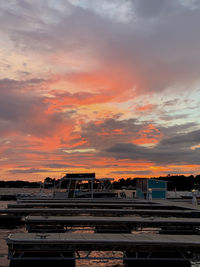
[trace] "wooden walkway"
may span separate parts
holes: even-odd
[[[186,235],[162,235],[140,234],[136,235],[130,234],[72,234],[68,233],[56,234],[50,234],[44,235],[27,233],[23,234],[18,234],[9,235],[7,242],[9,251],[8,255],[9,259],[23,258],[28,259],[33,258],[33,254],[28,254],[28,252],[32,252],[36,253],[41,251],[50,252],[61,252],[59,253],[70,251],[129,251],[132,253],[148,252],[146,253],[159,252],[157,253],[166,252],[168,253],[173,252],[180,252],[187,255],[191,258],[195,258],[200,252],[200,235],[194,235],[190,236]]]
[[[144,230],[144,228],[152,228],[156,228],[156,230],[163,234],[170,233],[176,234],[180,233],[189,234],[195,234],[199,233],[200,222],[200,218],[175,218],[145,217],[147,218],[141,217],[104,217],[78,216],[74,217],[70,216],[69,217],[63,216],[29,216],[25,218],[26,226],[28,232],[40,232],[45,233],[54,232],[65,232],[74,229],[74,227],[92,227],[91,231],[94,227],[94,231],[98,233],[131,233],[131,231],[139,231]]]
[[[122,203],[131,204],[158,204],[151,201],[135,199],[123,199],[117,198],[115,199],[111,198],[107,198],[81,199],[77,198],[73,199],[65,199],[47,198],[38,198],[30,199],[24,198],[26,199],[18,199],[17,202],[20,203],[42,203],[40,202],[47,203],[45,202],[50,203],[113,203],[124,204]]]
[[[54,203],[42,202],[40,203],[24,203],[12,204],[8,204],[8,208],[16,209],[19,208],[42,208],[40,207],[47,208],[91,208],[112,209],[126,209],[124,208],[133,209],[149,209],[154,210],[158,209],[167,210],[185,210],[189,208],[179,207],[177,207],[173,205],[166,205],[149,203],[145,204],[133,203],[95,203],[91,202],[87,203]]]
[[[191,209],[199,210],[200,212],[200,205],[194,205],[192,204],[192,200],[188,201],[180,200],[181,199],[173,200],[165,199],[167,200],[154,200],[154,204],[155,203],[163,205],[173,205],[180,208]]]
[[[47,216],[27,216],[24,221],[28,224],[50,224],[75,225],[86,225],[95,226],[101,224],[128,224],[133,226],[142,227],[149,227],[172,226],[200,226],[200,218],[176,218],[170,217],[172,218],[152,217],[118,217],[120,218],[112,217],[104,217],[78,216],[74,217],[68,216]]]
[[[2,209],[0,210],[0,214],[9,214],[25,216],[28,215],[49,215],[74,216],[81,215],[104,216],[133,216],[137,215],[144,216],[148,216],[169,217],[183,217],[200,218],[200,211],[198,210],[166,210],[162,209],[158,210],[144,209],[94,209],[62,208],[18,208],[12,209],[14,208],[10,208],[8,209]]]
[[[87,201],[89,200],[65,201],[63,202],[59,200],[50,202],[45,200],[44,202],[33,201],[29,202],[21,202],[17,204],[8,205],[8,209],[0,209],[0,215],[23,216],[29,215],[25,220],[29,230],[32,226],[35,230],[38,226],[44,229],[57,228],[61,233],[63,228],[65,232],[61,234],[57,233],[23,233],[13,234],[8,237],[7,241],[9,253],[8,254],[9,259],[21,261],[26,260],[50,260],[74,260],[76,256],[80,258],[79,251],[85,251],[87,260],[92,251],[120,251],[123,259],[124,255],[128,255],[128,260],[155,260],[175,260],[195,260],[200,258],[200,235],[196,234],[186,235],[186,230],[200,228],[200,208],[184,203],[177,203],[170,201],[156,201],[152,202],[144,201],[134,201],[120,200],[119,202],[103,200]],[[171,229],[179,230],[180,229],[184,231],[184,235],[180,234],[176,234],[170,235],[166,234],[144,234],[138,231],[137,234],[103,233],[102,232],[109,229],[116,230],[131,232],[130,230],[139,230],[145,227],[160,228],[164,231]],[[70,233],[65,231],[67,227],[74,227],[84,226],[95,227],[95,231],[100,233],[89,234],[87,233]],[[88,215],[95,216],[90,218]]]

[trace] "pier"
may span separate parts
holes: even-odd
[[[94,227],[95,232],[109,232],[130,233],[133,231],[144,230],[144,228],[160,228],[163,234],[165,230],[175,232],[176,234],[180,231],[186,233],[199,233],[200,222],[200,218],[173,218],[151,217],[120,217],[116,219],[116,217],[103,217],[81,216],[72,217],[60,216],[27,216],[25,220],[27,227],[28,232],[50,232],[65,231],[70,230],[74,227],[83,227],[87,226],[90,227]]]
[[[59,234],[59,233],[44,235],[27,233],[25,234],[13,234],[8,237],[7,242],[9,251],[8,256],[10,260],[28,260],[39,259],[33,256],[33,253],[37,253],[41,254],[41,252],[53,252],[52,256],[44,257],[47,260],[51,259],[55,260],[64,259],[69,260],[69,257],[65,257],[65,252],[71,251],[73,250],[76,254],[78,259],[79,251],[120,251],[122,252],[127,251],[137,254],[137,257],[131,257],[130,260],[135,260],[142,259],[140,260],[154,259],[153,253],[168,252],[179,252],[182,257],[173,258],[173,260],[198,259],[200,254],[200,235],[194,235],[190,236],[186,235],[163,235],[143,234],[139,235],[125,234],[77,234],[65,233]],[[146,253],[144,257],[140,257],[140,253]],[[156,259],[165,259],[162,257],[156,257]],[[58,256],[58,252],[61,252],[60,256]],[[85,258],[89,258],[89,253]],[[150,257],[145,257],[147,253]]]
[[[15,204],[10,204],[7,209],[0,210],[0,216],[12,216],[21,217],[21,221],[25,222],[28,233],[9,235],[7,241],[11,263],[10,267],[25,267],[28,261],[33,261],[38,267],[43,265],[41,262],[49,263],[51,267],[52,260],[58,266],[65,266],[66,262],[70,266],[75,266],[76,260],[87,259],[104,259],[102,255],[98,257],[93,255],[93,251],[110,251],[113,256],[105,256],[105,259],[119,259],[123,260],[126,266],[141,266],[141,263],[151,264],[155,267],[162,265],[163,267],[170,263],[174,266],[191,266],[190,260],[200,260],[200,211],[199,207],[193,206],[189,203],[161,200],[149,201],[145,200],[121,199],[116,200],[112,199],[96,199],[75,199],[67,200],[55,199],[40,201],[42,199],[22,200]],[[81,233],[76,232],[81,229]],[[89,230],[89,233],[83,230]]]
[[[24,203],[12,204],[8,204],[8,208],[35,208],[39,207],[50,208],[100,208],[115,209],[113,208],[120,209],[128,208],[131,209],[145,209],[149,208],[154,209],[166,209],[170,210],[177,209],[177,208],[171,205],[165,205],[152,203],[142,204],[133,202],[131,203],[117,203],[117,201],[114,203],[110,203],[106,202],[98,203],[92,202],[86,203],[88,202],[82,203],[78,202],[66,203],[65,202],[55,203],[42,202],[38,203]],[[186,209],[188,208],[183,208],[179,207],[178,209]]]
[[[17,203],[57,203],[111,203],[124,204],[122,203],[129,204],[127,203],[131,204],[135,203],[136,204],[157,204],[157,202],[144,200],[131,199],[115,198],[92,198],[94,199],[88,198],[83,198],[85,199],[77,198],[72,199],[56,198],[24,198],[23,199],[19,199],[18,198]]]
[[[9,208],[7,209],[2,209],[0,210],[0,214],[9,214],[25,216],[30,215],[58,215],[65,216],[63,215],[69,216],[69,215],[73,216],[82,215],[105,216],[128,216],[126,215],[133,216],[138,215],[142,216],[175,217],[185,217],[200,218],[200,211],[198,210],[186,210],[182,209],[166,210],[162,209],[158,210],[144,209],[94,209],[90,208],[86,209],[66,208]]]

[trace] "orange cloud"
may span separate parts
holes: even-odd
[[[143,112],[150,112],[154,110],[155,106],[156,105],[150,104],[146,104],[148,105],[138,106],[136,109],[136,111]]]
[[[82,146],[88,143],[87,142],[84,138],[81,138],[81,140],[75,143],[70,145],[71,148],[76,147]]]
[[[123,130],[124,129],[115,129],[108,131],[107,130],[103,128],[101,131],[102,132],[97,133],[98,136],[111,136],[124,135],[125,134]]]
[[[110,66],[108,70],[104,69],[105,70],[99,69],[94,71],[88,72],[78,72],[70,73],[59,75],[58,74],[51,77],[46,82],[46,89],[51,97],[45,97],[44,103],[47,103],[49,106],[48,111],[49,113],[62,110],[64,108],[69,105],[81,107],[79,106],[113,102],[121,102],[129,100],[131,97],[135,96],[136,92],[133,88],[134,83],[133,85],[133,74],[131,74],[120,69],[115,66]]]
[[[88,105],[102,103],[107,102],[113,98],[110,96],[103,95],[99,94],[93,94],[82,92],[84,93],[77,93],[73,94],[65,93],[57,95],[56,98],[46,98],[43,102],[49,104],[49,109],[48,107],[47,113],[51,113],[61,111],[67,106],[75,106]]]
[[[140,132],[139,130],[138,136],[132,140],[132,143],[139,145],[150,144],[157,144],[162,139],[163,135],[156,127],[156,126],[152,124],[148,124],[148,125],[144,127]]]

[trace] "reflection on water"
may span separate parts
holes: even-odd
[[[122,260],[105,260],[101,259],[99,260],[89,260],[91,261],[85,260],[77,260],[76,262],[76,266],[79,267],[86,267],[90,266],[99,267],[122,267],[124,266]],[[115,252],[114,254],[111,252],[95,252],[95,251],[90,254],[90,257],[122,257],[122,253],[120,252]],[[81,252],[80,255],[82,257],[83,257],[87,254],[85,252]]]

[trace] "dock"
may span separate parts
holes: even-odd
[[[185,217],[200,218],[200,211],[195,209],[191,210],[182,210],[178,209],[170,210],[159,209],[161,210],[141,209],[94,209],[90,208],[87,209],[75,208],[24,208],[9,208],[5,209],[0,209],[0,214],[9,214],[25,216],[30,215],[58,215],[65,216],[63,215],[70,216],[84,215],[103,216],[127,216],[125,215],[133,216],[138,215],[143,216],[147,216],[178,217]]]
[[[50,208],[86,208],[84,209],[91,208],[112,209],[126,209],[124,208],[131,209],[146,209],[157,210],[155,209],[162,210],[186,210],[189,208],[181,207],[177,207],[173,205],[165,205],[153,203],[142,204],[133,202],[134,203],[109,203],[107,202],[101,203],[85,202],[87,203],[73,202],[65,203],[67,202],[53,203],[43,202],[37,203],[39,202],[35,203],[24,203],[12,204],[8,204],[8,208],[15,208],[13,209],[22,208]]]
[[[178,258],[172,258],[175,259],[197,259],[200,254],[200,235],[194,235],[190,236],[186,235],[169,235],[143,234],[139,235],[125,234],[78,234],[64,233],[60,234],[58,233],[45,235],[28,233],[24,234],[18,234],[9,235],[7,240],[8,250],[8,256],[10,260],[20,259],[21,260],[36,260],[38,257],[33,257],[33,253],[39,253],[41,260],[41,252],[52,252],[44,259],[52,259],[56,260],[63,259],[69,260],[69,257],[65,257],[65,253],[73,250],[77,256],[79,251],[112,251],[131,252],[132,254],[131,260],[146,259],[154,259],[153,253],[166,253],[175,252],[179,253],[183,256]],[[150,256],[148,257],[146,255],[142,257],[142,253],[146,253]],[[60,256],[57,255],[59,251]],[[89,259],[89,252],[87,255]],[[164,261],[163,257],[160,258]],[[137,254],[137,257],[133,255]],[[160,259],[158,256],[156,259]]]
[[[40,202],[47,203],[45,202],[50,203],[116,203],[120,204],[127,203],[134,204],[132,203],[139,204],[157,204],[157,202],[145,200],[128,199],[118,198],[92,198],[94,199],[88,198],[76,198],[72,199],[56,198],[25,198],[21,199],[18,199],[17,202],[20,203],[42,203]]]
[[[200,218],[173,218],[151,217],[119,217],[116,221],[116,217],[102,217],[82,216],[78,216],[74,217],[68,216],[55,216],[57,217],[51,216],[28,216],[24,219],[26,223],[39,224],[37,223],[46,224],[56,224],[73,225],[77,226],[82,225],[88,225],[92,226],[100,224],[110,224],[117,223],[115,224],[121,223],[128,224],[139,227],[155,227],[171,225],[179,225],[188,226],[186,225],[200,226]]]
[[[114,254],[104,259],[122,259],[129,266],[143,261],[150,263],[157,267],[155,263],[161,261],[160,265],[163,266],[164,262],[171,262],[184,264],[179,266],[190,266],[190,260],[196,261],[200,259],[200,208],[189,203],[181,203],[173,201],[159,201],[135,200],[121,199],[117,200],[111,199],[72,199],[68,200],[58,199],[45,200],[37,199],[24,199],[15,204],[9,204],[7,208],[0,210],[0,216],[13,216],[20,217],[27,227],[28,233],[16,234],[10,235],[7,240],[8,248],[9,251],[8,256],[12,263],[20,263],[16,266],[26,266],[27,261],[41,262],[42,261],[70,261],[70,266],[75,266],[75,260],[84,259],[102,259],[105,257],[99,256],[92,256],[92,252],[97,251],[110,251]],[[77,233],[76,228],[89,228],[91,233],[85,232],[81,229],[82,233]],[[149,232],[144,234],[147,227]],[[121,253],[116,256],[115,252]],[[25,261],[25,265],[21,264]],[[81,253],[84,252],[85,256]]]
[[[95,232],[109,232],[130,233],[134,230],[142,230],[146,227],[147,228],[158,228],[162,229],[162,233],[165,233],[165,230],[177,233],[181,231],[185,233],[199,233],[200,222],[200,218],[173,218],[151,217],[120,217],[116,219],[116,217],[109,217],[75,216],[77,217],[65,216],[27,216],[25,219],[25,224],[26,222],[28,232],[48,232],[65,231],[70,230],[74,227],[84,227],[86,226],[95,228]]]

